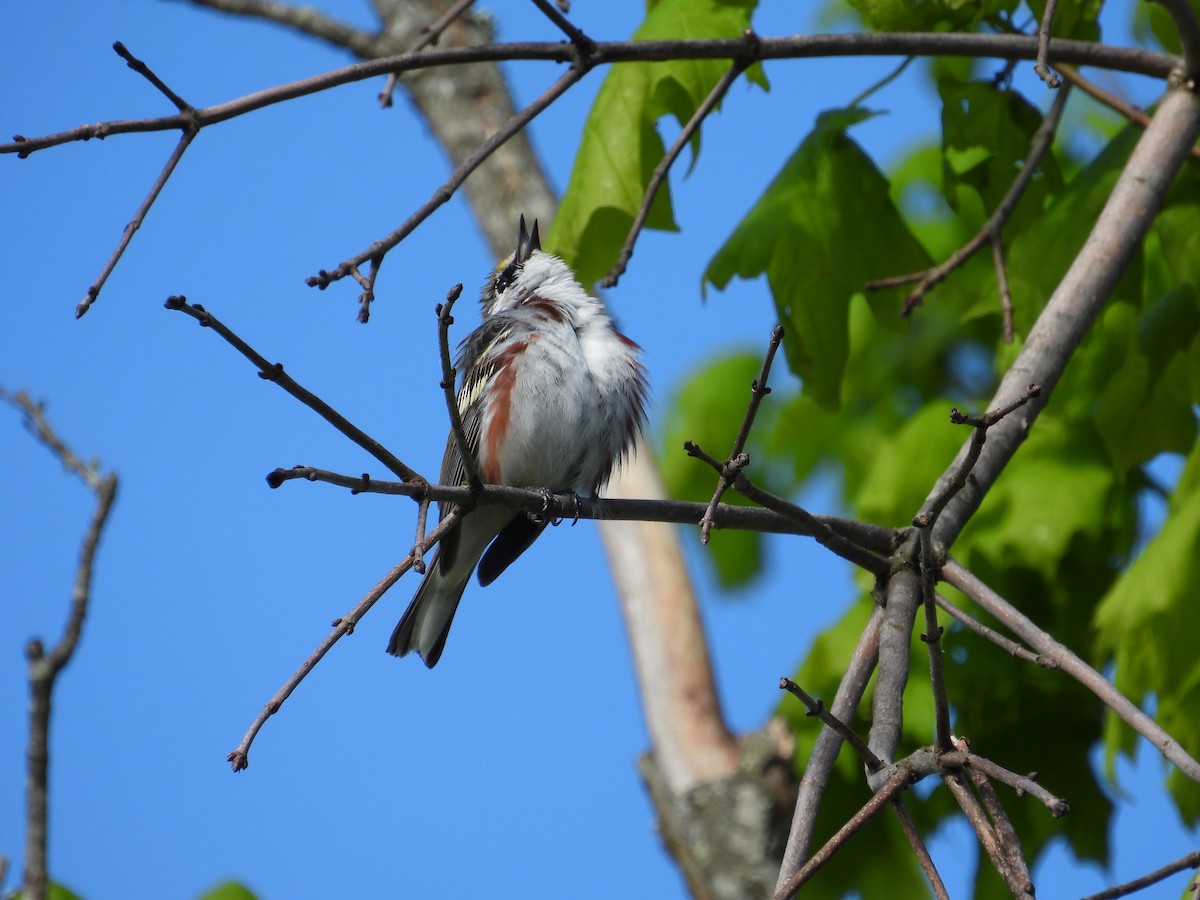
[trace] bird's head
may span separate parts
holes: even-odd
[[[594,307],[602,309],[602,305],[579,285],[570,267],[559,258],[541,250],[538,222],[534,220],[532,231],[528,230],[524,216],[520,217],[517,245],[514,252],[497,266],[483,287],[481,297],[484,318],[502,312],[516,309],[526,304],[548,302],[562,306],[565,314],[574,319],[581,313]]]

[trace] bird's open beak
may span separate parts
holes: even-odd
[[[541,251],[538,222],[535,218],[531,234],[527,228],[525,218],[522,214],[519,223],[518,245],[515,252],[514,261],[519,265],[524,263],[534,251]]]

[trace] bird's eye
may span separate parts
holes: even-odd
[[[498,295],[506,291],[516,278],[521,267],[514,260],[504,267],[496,277],[494,284],[494,292]]]

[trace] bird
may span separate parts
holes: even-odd
[[[613,472],[630,454],[645,423],[648,383],[640,346],[618,331],[603,301],[587,293],[565,261],[542,250],[536,218],[530,231],[521,215],[516,250],[493,271],[481,291],[482,323],[461,344],[455,367],[462,375],[457,400],[469,451],[475,456],[482,482],[595,497]],[[414,650],[429,669],[439,661],[464,590],[477,567],[479,584],[488,586],[533,543],[545,528],[549,518],[487,504],[468,511],[444,535],[418,589],[391,636],[387,652],[401,658]],[[452,431],[446,445],[440,476],[443,485],[466,484],[466,466]],[[439,503],[440,518],[448,513],[450,504]]]

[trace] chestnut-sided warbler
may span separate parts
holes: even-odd
[[[462,375],[457,401],[467,440],[485,483],[595,494],[632,447],[645,419],[646,380],[638,345],[617,331],[602,301],[586,293],[564,261],[541,250],[536,220],[530,233],[522,216],[516,251],[492,273],[482,292],[482,324],[463,341],[456,366]],[[393,633],[387,652],[402,657],[414,649],[431,669],[440,659],[460,598],[478,563],[480,585],[489,585],[540,535],[548,520],[497,506],[482,506],[470,511],[442,538],[428,571]],[[466,468],[453,434],[449,435],[439,478],[446,485],[466,483]],[[447,504],[438,505],[443,517]]]

